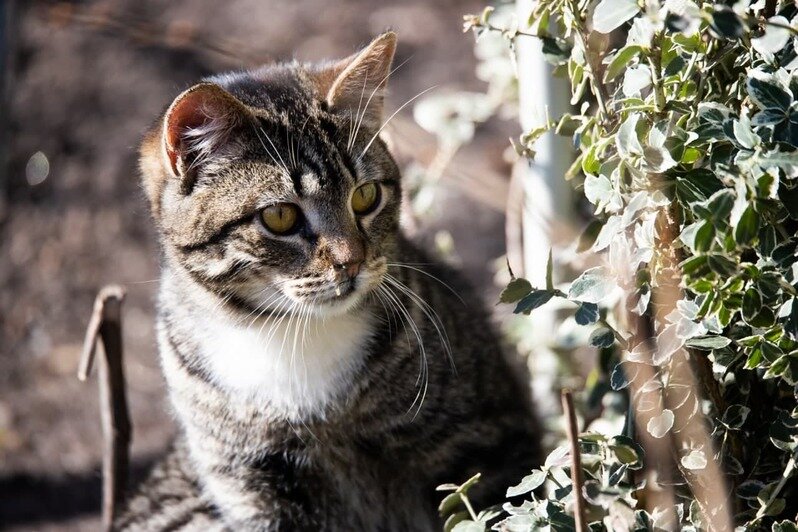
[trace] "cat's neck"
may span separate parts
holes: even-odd
[[[353,388],[355,374],[361,366],[376,332],[379,321],[368,306],[362,306],[340,315],[320,316],[305,314],[289,314],[262,316],[256,319],[245,315],[234,315],[220,310],[214,298],[187,288],[173,277],[171,281],[165,281],[164,288],[178,297],[172,299],[191,311],[182,314],[191,322],[182,324],[191,328],[197,350],[194,354],[211,379],[234,399],[271,410],[277,416],[298,420],[323,417],[328,408]]]

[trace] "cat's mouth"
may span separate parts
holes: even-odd
[[[366,295],[377,288],[387,270],[386,261],[382,258],[373,261],[369,264],[365,265],[357,276],[338,280],[328,280],[314,282],[312,290],[293,290],[290,284],[282,289],[287,296],[298,303],[306,306],[321,315],[340,314],[347,312],[356,307],[362,302]]]
[[[346,312],[357,305],[363,298],[368,293],[378,285],[380,275],[370,274],[338,282],[313,297],[313,306],[319,311],[323,313],[341,313]]]

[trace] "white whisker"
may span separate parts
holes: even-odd
[[[417,325],[413,319],[409,311],[404,305],[399,297],[386,285],[380,285],[379,288],[383,289],[386,296],[394,304],[394,308],[405,318],[405,323],[410,327],[416,338],[419,348],[421,363],[419,378],[416,383],[417,387],[423,380],[423,384],[420,388],[414,400],[406,412],[408,413],[413,410],[413,408],[418,402],[418,406],[412,418],[414,420],[420,412],[428,390],[428,368],[426,350],[424,346],[423,337]]]
[[[410,269],[427,276],[431,278],[439,283],[450,291],[459,301],[465,305],[465,301],[461,297],[450,285],[446,283],[438,277],[432,274],[412,265],[408,263],[387,263],[387,266],[391,266]]]
[[[435,310],[411,289],[389,274],[385,274],[385,280],[408,297],[425,315],[430,321],[438,335],[452,370],[456,372],[453,355],[448,335],[439,316]]]
[[[357,124],[352,139],[352,146],[348,145],[347,148],[351,151],[360,129],[371,101],[374,96],[384,85],[388,78],[412,58],[412,55],[391,70],[389,72],[374,89],[370,95],[362,112],[362,115],[360,112],[360,106],[358,106],[358,113],[356,116],[356,120]],[[362,98],[362,92],[361,94],[361,100]]]
[[[417,94],[402,105],[388,118],[371,138],[362,151],[357,160],[358,163],[363,158],[370,147],[382,131],[394,117],[408,105],[424,94],[438,87],[435,85]]]

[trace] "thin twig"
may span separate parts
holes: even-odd
[[[104,439],[103,462],[103,494],[102,521],[104,530],[111,530],[116,513],[118,503],[121,502],[127,482],[131,429],[126,397],[123,361],[121,315],[121,308],[125,295],[124,289],[117,285],[110,285],[103,288],[97,295],[86,335],[77,378],[84,382],[90,373],[94,362],[97,343],[101,340],[104,354],[99,363],[99,389],[102,427]]]
[[[573,492],[575,504],[575,527],[578,532],[585,532],[588,530],[586,521],[585,504],[582,488],[583,484],[580,451],[578,436],[577,423],[572,394],[571,390],[564,388],[561,392],[562,405],[566,420],[566,425],[568,437],[570,443],[572,492]]]
[[[518,270],[517,274],[523,278],[525,274],[524,270],[523,221],[523,211],[525,198],[524,185],[523,181],[526,174],[517,168],[512,172],[507,197],[507,202],[505,224],[506,255],[508,263],[508,270],[510,264],[514,264]]]
[[[762,518],[766,515],[770,507],[777,498],[786,483],[792,475],[796,467],[796,459],[798,456],[798,451],[795,451],[791,457],[777,485],[771,492],[765,504],[757,511],[756,518],[757,520]]]

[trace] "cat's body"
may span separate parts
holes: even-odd
[[[376,137],[379,121],[366,115],[371,97],[381,90],[393,52],[394,37],[387,33],[354,59],[315,70],[295,65],[213,80],[177,98],[160,126],[145,140],[142,168],[164,250],[158,337],[170,398],[182,430],[174,449],[130,500],[116,526],[123,529],[332,530],[431,530],[439,527],[436,486],[482,472],[485,478],[475,493],[478,503],[502,501],[503,489],[519,480],[538,460],[539,437],[521,376],[503,357],[487,315],[458,274],[432,260],[398,234],[399,175],[389,153]],[[344,89],[353,82],[361,101],[352,104]],[[362,118],[364,131],[358,131],[353,116]],[[348,100],[349,115],[339,112]]]

